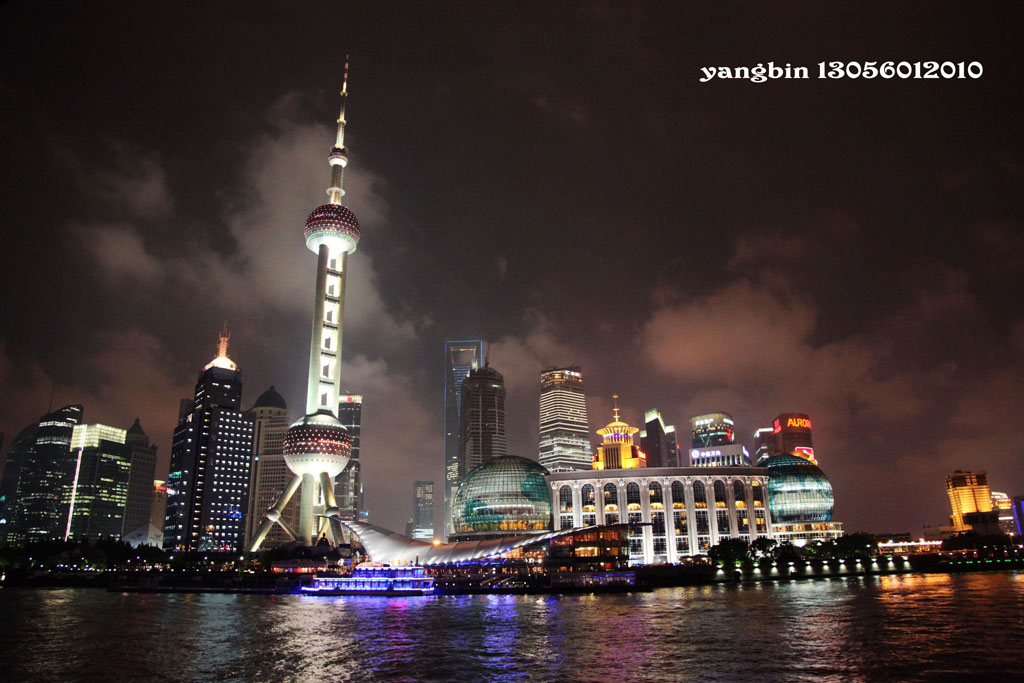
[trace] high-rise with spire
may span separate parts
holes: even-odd
[[[333,544],[337,544],[341,536],[338,507],[334,491],[334,479],[345,469],[350,457],[351,437],[338,418],[343,313],[348,255],[355,252],[360,238],[359,222],[353,212],[342,204],[344,171],[348,163],[348,152],[344,145],[348,72],[346,62],[335,143],[328,156],[331,173],[331,183],[327,190],[329,202],[314,209],[306,221],[304,233],[306,246],[317,255],[314,304],[307,389],[306,415],[290,427],[283,446],[285,462],[294,476],[266,515],[248,546],[253,550],[258,549],[274,524],[280,524],[288,536],[307,546],[324,536]],[[299,526],[295,530],[282,519],[281,514],[288,502],[300,488]]]
[[[197,382],[193,399],[180,402],[179,421],[173,435],[167,486],[167,500],[164,530],[164,549],[176,551],[198,551],[227,552],[239,550],[243,546],[244,526],[243,518],[247,505],[252,454],[253,420],[240,410],[242,389],[241,372],[227,354],[230,335],[226,327],[220,333],[217,356],[204,367]]]

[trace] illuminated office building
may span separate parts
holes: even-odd
[[[140,420],[137,418],[125,434],[125,442],[130,450],[130,466],[128,486],[121,535],[126,537],[141,530],[148,538],[151,519],[152,501],[157,459],[157,445],[151,444],[149,438],[141,427]]]
[[[348,257],[356,252],[361,235],[360,225],[354,213],[341,203],[344,197],[343,178],[349,159],[345,142],[348,66],[346,62],[335,142],[327,157],[332,176],[327,192],[329,202],[313,210],[305,222],[304,237],[307,248],[317,255],[313,316],[307,378],[306,414],[289,428],[283,446],[285,462],[294,476],[266,514],[249,545],[250,550],[258,550],[271,528],[278,524],[301,545],[311,546],[323,539],[332,547],[343,543],[340,514],[335,494],[335,480],[349,464],[352,438],[338,418],[340,391],[344,310]],[[282,512],[296,493],[300,494],[298,529],[281,524]]]
[[[505,413],[505,390],[503,376],[493,368],[486,364],[481,368],[471,371],[462,384],[460,445],[461,449],[459,460],[458,480],[459,486],[469,472],[490,459],[507,455],[507,439]]]
[[[675,467],[679,465],[678,458],[678,446],[675,427],[671,425],[666,425],[659,411],[655,408],[645,412],[645,427],[639,434],[641,450],[647,455],[647,467]]]
[[[81,424],[83,409],[81,405],[69,405],[42,417],[39,423],[33,448],[26,450],[19,481],[17,497],[18,513],[15,535],[27,543],[46,540],[60,540],[64,538],[67,522],[66,494],[72,483],[75,462],[70,447],[74,427]]]
[[[34,422],[23,429],[14,438],[7,452],[4,465],[2,481],[0,481],[0,545],[21,545],[24,541],[24,537],[17,524],[19,511],[18,498],[18,488],[23,465],[33,457],[38,424]]]
[[[1019,536],[1024,536],[1024,495],[1012,497],[1012,509],[1015,528],[1013,533]]]
[[[733,418],[728,413],[717,412],[694,416],[690,417],[691,435],[691,448],[697,448],[733,444],[735,430]]]
[[[750,457],[745,445],[732,443],[727,445],[692,448],[689,453],[690,467],[751,466]]]
[[[252,418],[254,427],[253,448],[253,460],[248,511],[246,517],[246,544],[251,543],[265,511],[273,505],[292,477],[284,459],[283,443],[290,424],[286,402],[273,385],[259,396],[248,413]],[[276,526],[269,531],[263,543],[264,548],[274,548],[292,540],[284,531],[283,526]],[[282,519],[293,528],[298,525],[298,500],[292,500],[281,512]]]
[[[679,467],[675,468],[611,469],[592,472],[568,472],[552,473],[545,478],[551,489],[551,500],[554,505],[553,530],[625,523],[631,524],[628,532],[630,564],[676,563],[682,558],[706,553],[709,548],[728,538],[739,538],[749,542],[759,537],[772,537],[772,522],[767,497],[768,475],[764,468],[742,467],[698,468]]]
[[[413,539],[420,540],[432,540],[434,536],[434,481],[415,481],[413,488],[413,514],[408,535]]]
[[[946,477],[946,486],[952,510],[951,521],[955,534],[973,530],[983,535],[999,533],[999,511],[993,511],[992,498],[986,471],[965,471],[957,470]]]
[[[1012,499],[1006,494],[999,492],[992,492],[992,508],[998,515],[999,527],[1001,532],[1007,534],[1013,534],[1017,533],[1013,513]]]
[[[617,404],[618,395],[612,396],[616,403],[613,411],[614,417],[612,422],[596,432],[603,437],[602,443],[598,446],[598,451],[593,466],[593,470],[610,470],[642,468],[647,467],[647,459],[645,454],[634,442],[634,436],[640,430],[621,421]]]
[[[795,454],[808,460],[813,464],[817,464],[815,457],[812,440],[812,424],[808,415],[800,413],[786,413],[778,416],[773,422],[774,450],[775,454]]]
[[[167,489],[167,506],[164,529],[164,548],[173,551],[233,552],[241,549],[244,539],[244,514],[247,508],[252,458],[253,419],[240,410],[242,388],[241,373],[227,354],[230,335],[226,328],[220,334],[217,356],[202,369],[192,402],[183,401],[178,423],[173,435]]]
[[[490,459],[468,473],[457,491],[453,512],[451,541],[484,540],[551,529],[551,498],[544,478],[549,472],[537,462],[523,457],[505,455]]]
[[[447,537],[451,516],[451,507],[459,482],[459,460],[461,452],[461,423],[462,383],[471,371],[479,368],[483,358],[483,342],[478,340],[445,341],[444,383],[445,442],[444,447],[444,480],[442,524],[442,537]]]
[[[68,510],[63,537],[65,540],[104,539],[121,539],[123,535],[124,514],[128,496],[132,446],[126,443],[126,430],[101,424],[81,424],[74,427],[70,448],[74,464],[71,484],[64,493],[63,505]]]
[[[361,476],[360,449],[361,416],[364,396],[344,393],[340,398],[338,413],[338,419],[347,430],[351,438],[350,460],[344,471],[336,477],[335,493],[338,506],[342,519],[350,519],[358,521],[366,521],[366,515],[363,503],[363,486]]]
[[[757,429],[754,436],[755,442],[754,446],[755,450],[752,459],[756,466],[763,466],[769,457],[776,454],[774,447],[774,430],[770,427]]]
[[[589,470],[593,466],[586,404],[581,369],[578,365],[564,368],[548,368],[542,372],[540,378],[541,386],[539,404],[539,463],[550,471],[579,470]]]

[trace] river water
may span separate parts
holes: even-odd
[[[979,680],[1021,679],[1024,660],[1024,571],[951,575],[906,575],[661,589],[645,594],[589,596],[457,596],[418,598],[322,597],[206,594],[113,594],[92,589],[0,590],[0,679],[77,681],[306,680],[610,681],[641,680],[782,681],[813,680],[941,680],[972,675]]]

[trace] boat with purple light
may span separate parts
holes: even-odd
[[[427,575],[424,567],[411,565],[391,566],[387,564],[364,562],[355,567],[351,575],[341,576],[323,576],[314,578],[311,584],[301,588],[302,594],[331,596],[344,595],[399,596],[411,596],[434,595],[434,578]]]

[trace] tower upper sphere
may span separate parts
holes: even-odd
[[[360,236],[360,229],[358,220],[353,212],[347,207],[337,204],[325,204],[315,209],[309,216],[306,222],[304,233],[307,247],[316,254],[321,244],[327,244],[332,251],[339,250],[350,254],[356,251]]]

